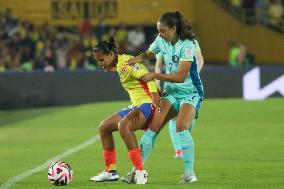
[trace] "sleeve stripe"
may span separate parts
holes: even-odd
[[[152,100],[152,96],[146,82],[145,82],[142,80],[137,79],[139,82],[141,86],[147,95],[147,97],[148,95],[151,100]]]

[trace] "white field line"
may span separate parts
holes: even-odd
[[[47,168],[53,163],[71,155],[83,149],[96,142],[100,139],[99,135],[97,135],[79,145],[64,152],[55,156],[48,160],[44,163],[33,169],[28,170],[16,176],[11,178],[5,182],[0,186],[0,189],[6,189],[11,187],[17,183],[18,182],[24,179],[29,176],[33,175],[33,174],[41,171]]]

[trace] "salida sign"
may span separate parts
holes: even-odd
[[[97,0],[86,0],[82,1],[64,0],[55,0],[51,1],[51,16],[53,20],[80,20],[86,18],[86,17],[91,19],[108,18],[112,18],[117,17],[118,13],[117,1],[115,0],[103,0],[105,1]]]

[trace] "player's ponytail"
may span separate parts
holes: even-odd
[[[167,12],[162,15],[159,19],[159,21],[166,25],[170,28],[176,26],[176,32],[179,38],[183,40],[187,39],[191,40],[195,39],[195,35],[193,34],[192,27],[190,22],[184,18],[180,11],[177,11],[173,12]]]
[[[117,54],[117,48],[115,44],[115,41],[113,37],[110,37],[109,40],[99,42],[94,48],[93,51],[93,53],[102,52],[104,54],[108,54],[113,53]]]

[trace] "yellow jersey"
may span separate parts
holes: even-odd
[[[136,63],[135,65],[131,66],[126,63],[127,60],[133,56],[122,54],[124,55],[118,55],[118,61],[116,66],[116,70],[119,74],[121,83],[124,88],[128,93],[130,97],[133,106],[138,106],[144,103],[152,103],[152,99],[151,92],[158,92],[157,86],[156,85],[154,81],[151,81],[147,83],[142,80],[141,81],[142,76],[149,72],[147,68],[142,64]]]

